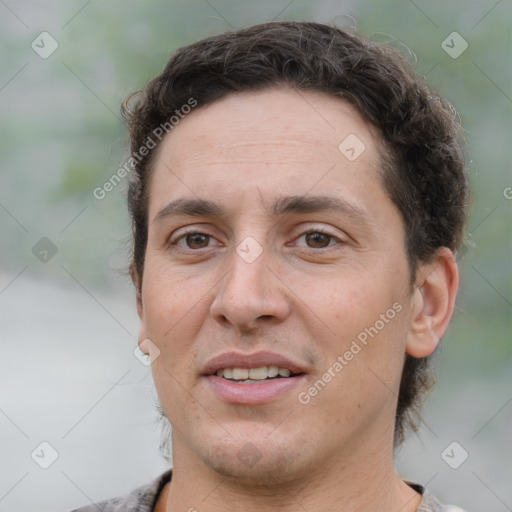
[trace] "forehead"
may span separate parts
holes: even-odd
[[[248,196],[256,190],[270,201],[273,193],[282,196],[284,191],[289,195],[303,195],[314,189],[317,194],[334,193],[361,195],[369,187],[376,187],[383,191],[377,175],[381,160],[382,146],[377,133],[348,102],[324,93],[299,91],[285,88],[254,92],[234,93],[210,105],[192,110],[166,137],[160,146],[154,164],[150,196],[150,216],[174,196],[213,198],[237,195]]]

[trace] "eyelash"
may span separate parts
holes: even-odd
[[[168,244],[171,249],[182,253],[199,252],[210,247],[209,246],[202,249],[183,248],[177,245],[182,240],[191,235],[200,235],[214,239],[213,235],[192,229],[184,232],[178,237],[173,240],[171,239]],[[302,233],[293,240],[297,240],[309,234],[313,234],[318,233],[326,236],[330,238],[329,245],[321,248],[302,247],[302,249],[309,249],[315,251],[321,251],[329,250],[337,245],[344,245],[344,242],[334,235],[320,228],[313,229],[310,229]],[[338,243],[331,245],[330,243],[333,239]]]

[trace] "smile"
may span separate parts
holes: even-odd
[[[293,374],[288,368],[280,368],[276,366],[263,366],[256,368],[230,368],[220,369],[216,371],[216,375],[223,378],[245,384],[250,384],[272,379],[287,378],[298,374]]]
[[[251,353],[244,353],[236,351],[231,351],[213,357],[202,369],[202,375],[214,396],[222,401],[234,404],[256,405],[276,401],[284,398],[306,378],[307,366],[282,354],[266,351]]]

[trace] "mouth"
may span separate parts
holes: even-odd
[[[203,374],[215,396],[226,402],[236,404],[263,404],[283,398],[301,382],[306,377],[306,368],[282,355],[269,352],[261,352],[250,354],[231,352],[214,357],[203,369]]]
[[[253,384],[267,382],[271,380],[295,377],[304,373],[302,372],[295,373],[286,368],[281,368],[277,366],[262,366],[255,368],[228,368],[220,369],[215,372],[215,375],[224,379],[241,384]]]

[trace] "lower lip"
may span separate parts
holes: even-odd
[[[306,375],[301,375],[285,378],[277,378],[250,384],[237,383],[233,381],[214,375],[207,376],[208,383],[215,394],[224,401],[237,404],[261,404],[276,400],[280,398],[298,386]]]

